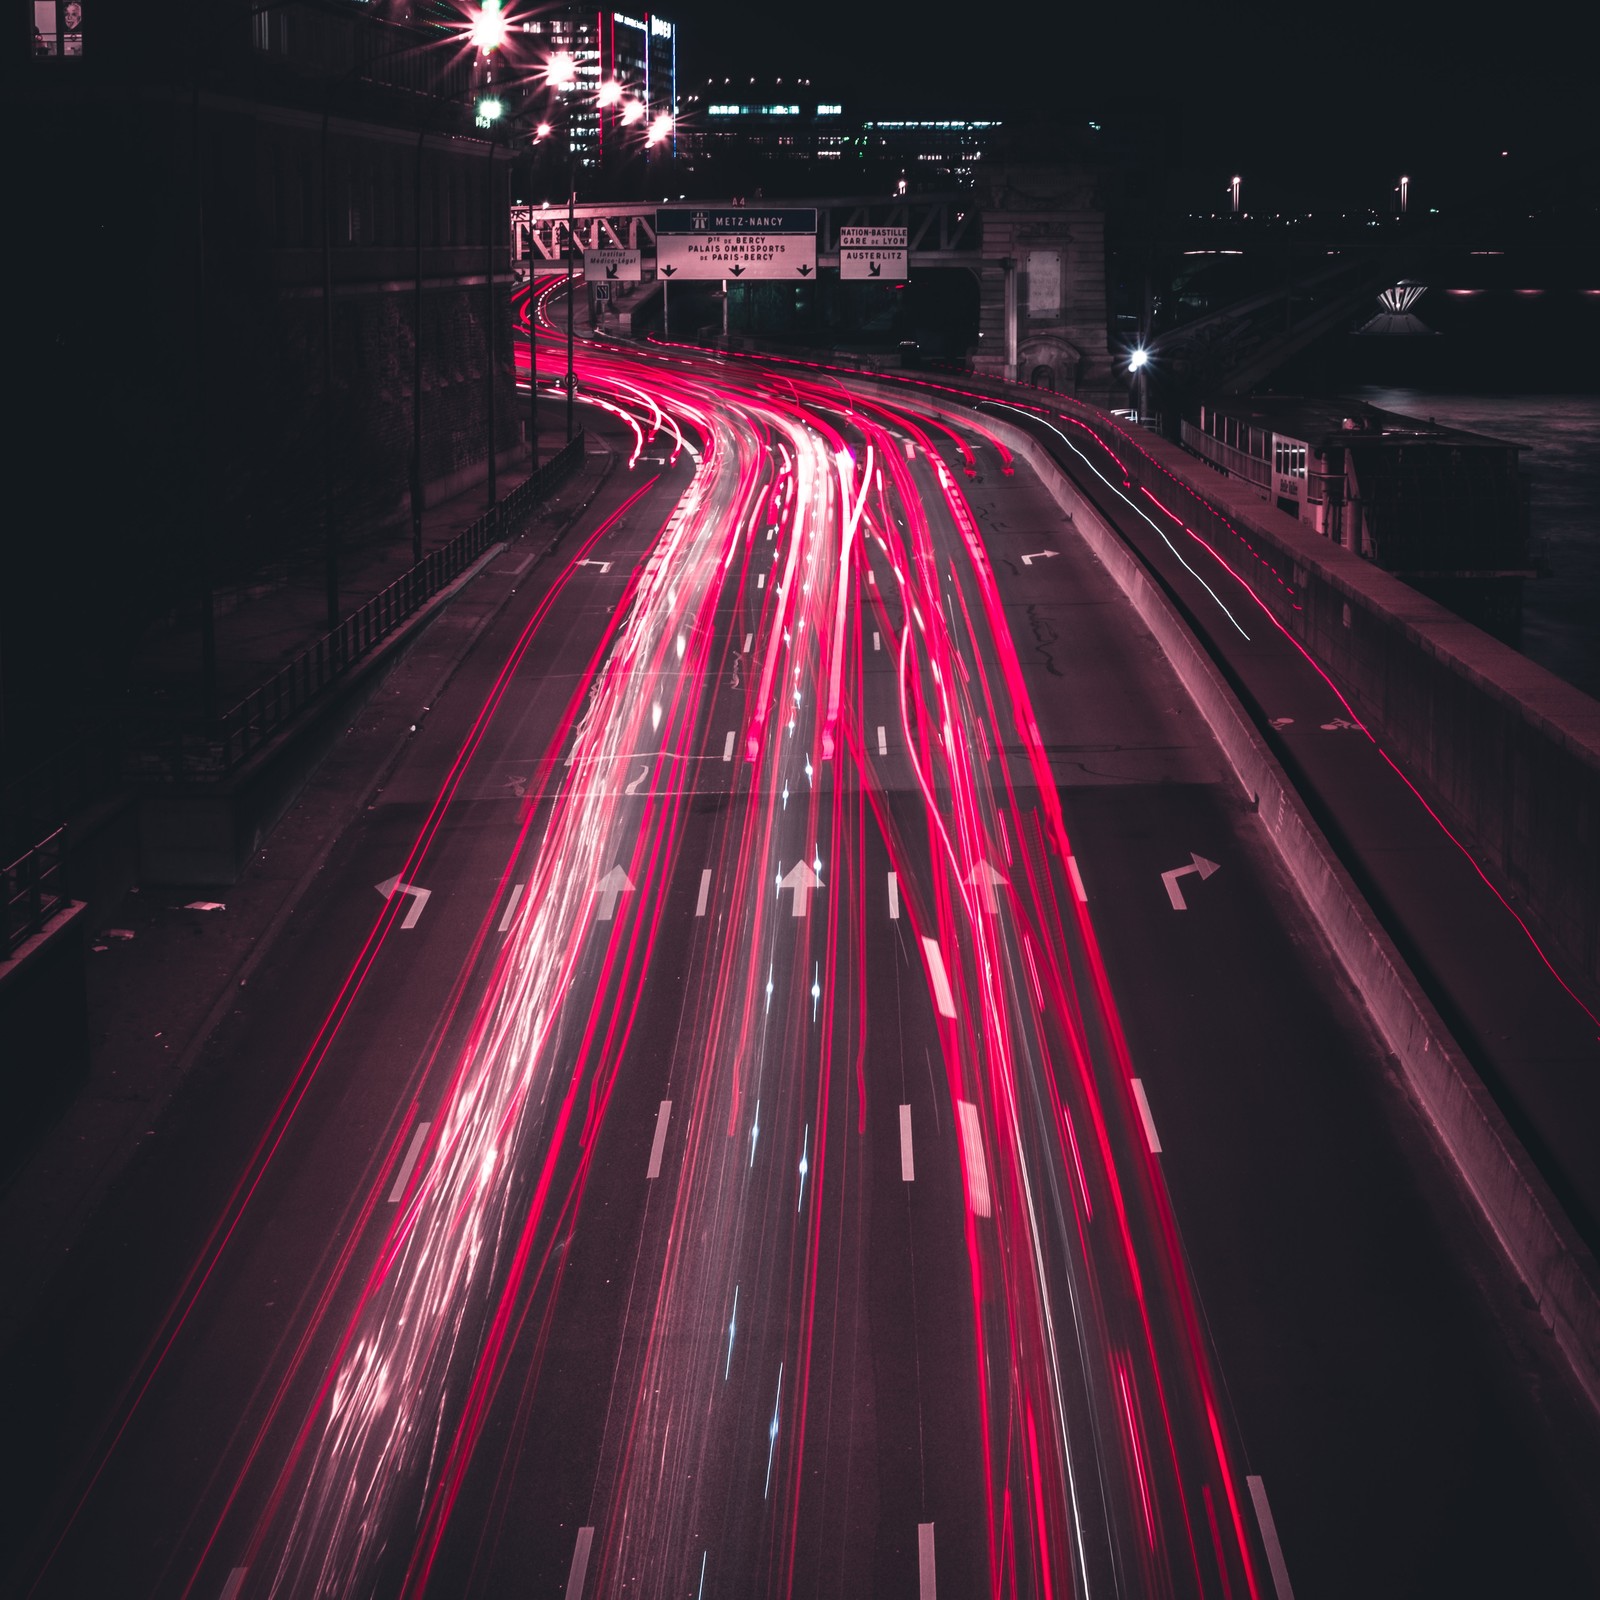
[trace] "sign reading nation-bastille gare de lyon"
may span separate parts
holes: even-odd
[[[720,280],[764,279],[803,282],[816,278],[816,208],[686,206],[656,210],[657,274],[663,279]]]

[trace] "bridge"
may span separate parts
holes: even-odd
[[[855,227],[905,227],[909,270],[966,269],[978,286],[978,342],[974,370],[1104,401],[1111,398],[1113,375],[1106,335],[1103,212],[1094,175],[1071,168],[1015,167],[989,172],[981,190],[953,194],[784,198],[783,205],[813,207],[818,211],[818,267],[838,270],[840,229]],[[563,265],[570,251],[612,248],[640,250],[646,288],[640,302],[654,292],[657,202],[587,202],[570,208],[547,202],[510,209],[512,260],[524,269]]]

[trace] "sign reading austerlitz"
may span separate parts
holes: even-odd
[[[805,282],[815,279],[817,213],[814,208],[770,207],[706,207],[658,208],[657,213],[657,275],[663,279],[724,280],[761,279]]]
[[[637,282],[642,280],[642,260],[640,250],[609,247],[584,251],[584,274],[586,283],[625,282]]]
[[[908,229],[903,226],[863,226],[839,228],[840,280],[868,280],[903,281],[908,278]]]

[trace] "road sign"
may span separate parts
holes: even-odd
[[[750,279],[808,281],[816,277],[816,208],[707,206],[657,209],[657,275],[668,280],[675,278],[695,280]]]
[[[639,282],[642,278],[642,253],[637,249],[602,248],[584,251],[584,276],[587,283],[618,282]]]
[[[592,291],[596,304],[609,303],[613,292],[610,284],[602,282],[592,284]]]
[[[840,273],[842,280],[868,280],[903,281],[908,278],[908,231],[906,227],[840,227],[839,234]]]

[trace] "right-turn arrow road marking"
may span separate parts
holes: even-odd
[[[1220,865],[1192,852],[1190,864],[1164,872],[1161,876],[1173,909],[1177,911],[1184,911],[1188,908],[1178,880],[1186,875],[1198,874],[1202,881],[1220,870]]]

